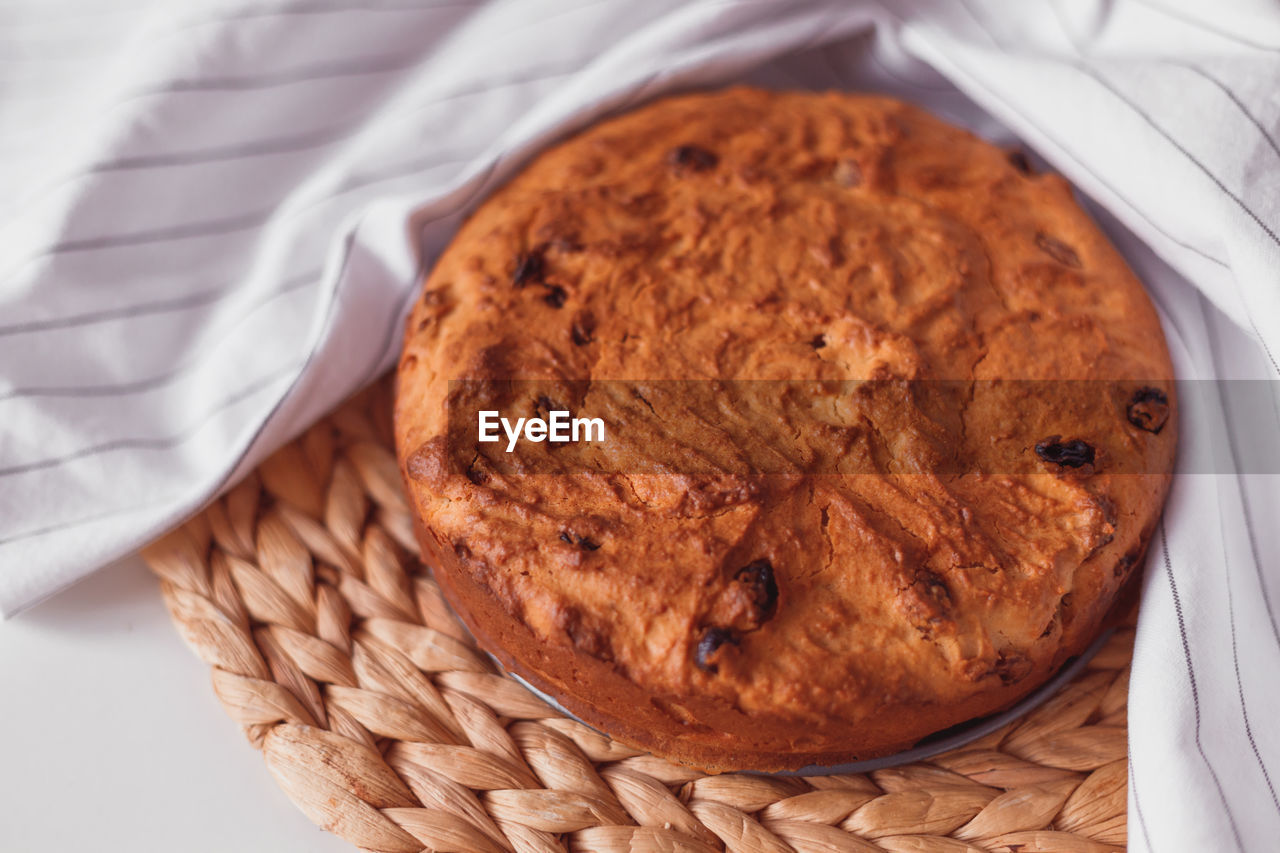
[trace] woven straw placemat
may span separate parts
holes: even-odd
[[[959,853],[963,851],[1106,851],[1123,849],[1126,836],[1126,697],[1133,628],[1122,626],[1075,680],[1025,718],[954,751],[920,762],[873,772],[799,779],[740,774],[706,775],[630,749],[557,712],[495,668],[450,612],[429,572],[419,562],[391,440],[391,382],[384,381],[357,396],[275,455],[215,504],[144,551],[182,637],[211,669],[214,690],[294,803],[316,823],[367,851],[487,853],[550,851],[671,851]]]

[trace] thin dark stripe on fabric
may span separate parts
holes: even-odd
[[[183,22],[175,31],[180,31],[213,24],[233,23],[238,21],[274,17],[338,14],[350,12],[401,13],[427,12],[444,9],[475,8],[480,5],[474,0],[445,0],[436,3],[414,2],[391,3],[387,2],[369,2],[362,0],[330,0],[323,3],[300,3],[243,7],[226,14],[216,15]]]
[[[1256,761],[1262,773],[1274,806],[1280,814],[1280,802],[1270,774],[1254,736],[1248,710],[1240,667],[1230,566],[1226,547],[1227,537],[1222,505],[1219,500],[1219,525],[1223,548],[1223,559],[1225,586],[1227,597],[1234,672],[1245,732]],[[1241,478],[1237,475],[1233,480],[1239,495],[1256,578],[1262,595],[1262,603],[1269,619],[1278,652],[1280,652],[1280,632],[1262,571],[1247,496],[1244,492]],[[1244,470],[1240,465],[1240,456],[1234,434],[1231,430],[1227,430],[1227,442],[1235,470],[1240,471]],[[1211,344],[1216,347],[1216,338],[1210,326],[1209,333]],[[1206,298],[1202,293],[1199,297],[1203,308],[1207,310]],[[1226,412],[1226,402],[1219,387],[1220,400]]]
[[[213,289],[179,299],[153,301],[80,315],[19,323],[0,327],[0,337],[31,332],[73,327],[111,320],[130,319],[151,314],[183,310],[215,303],[226,294],[223,289]],[[417,172],[467,162],[470,156],[437,161],[432,158],[423,158],[396,165],[380,172],[353,176],[330,193],[316,199],[308,205],[294,212],[301,213],[317,205],[378,182],[408,177]],[[157,239],[185,239],[202,235],[198,233],[185,233],[177,237],[163,236]],[[72,250],[87,251],[96,248],[110,248],[99,245]],[[318,275],[320,270],[314,270],[302,275]],[[291,282],[303,276],[298,276],[288,280]],[[135,238],[145,235],[129,235]]]
[[[73,519],[62,521],[42,527],[25,530],[0,538],[0,548],[23,540],[51,534],[144,510],[160,504],[173,502],[181,496],[175,494],[121,507],[115,507]]]
[[[1260,129],[1280,156],[1280,149],[1276,149],[1275,143],[1271,136],[1253,116],[1247,108],[1231,90],[1199,68],[1189,63],[1165,60],[1170,64],[1188,68],[1199,73],[1217,85],[1229,97],[1251,122]],[[1085,55],[1076,39],[1072,33],[1060,11],[1056,0],[1045,0],[1053,11],[1060,29],[1078,55]],[[1280,375],[1280,367],[1272,353],[1269,345],[1257,325],[1253,312],[1246,312],[1248,320],[1256,338],[1262,347],[1277,374]],[[1174,140],[1168,134],[1161,131],[1164,136],[1177,147],[1217,183],[1220,189],[1226,191],[1222,183],[1209,173],[1206,167],[1189,154],[1186,149]],[[1142,116],[1154,127],[1152,120],[1138,109],[1135,104],[1121,98],[1126,101],[1127,106]],[[1239,284],[1233,276],[1232,280],[1239,293]],[[995,43],[995,37],[988,31],[989,35]],[[1118,93],[1113,90],[1113,94],[1120,98]],[[1240,293],[1241,300],[1244,301],[1243,293]],[[974,16],[981,26],[981,20]]]
[[[54,244],[25,259],[7,273],[5,277],[10,277],[27,264],[44,257],[66,254],[166,242],[218,235],[251,229],[265,223],[275,212],[275,208],[236,216],[117,235],[106,235],[62,241]],[[579,71],[579,62],[572,67],[566,71],[562,65],[556,70],[537,77],[508,81],[469,91],[454,92],[439,99],[415,106],[414,111],[449,99],[476,95],[501,87],[514,85],[529,86]],[[315,200],[308,207],[343,193],[347,188],[341,188],[329,195]]]
[[[1171,144],[1215,184],[1219,190],[1230,198],[1280,247],[1280,239],[1268,224],[1223,183],[1207,166],[1193,155],[1186,147],[1155,121],[1150,114],[1090,65],[1079,60],[1067,60],[1068,65],[1092,79],[1107,90]],[[961,4],[997,48],[1008,55],[1007,50],[981,17],[977,15],[966,0]],[[1060,28],[1071,43],[1075,46],[1075,41],[1070,32],[1063,23],[1053,0],[1046,0],[1055,13]]]
[[[222,289],[211,289],[179,298],[164,300],[154,300],[88,313],[41,320],[24,321],[0,327],[0,337],[29,333],[84,326],[113,320],[126,319],[185,310],[215,303],[226,295]]]
[[[231,336],[233,332],[265,306],[282,297],[303,288],[319,276],[323,270],[315,269],[303,274],[286,279],[284,283],[263,295],[243,312],[227,323],[215,340],[202,349],[193,357],[171,370],[142,379],[131,380],[124,382],[74,386],[42,386],[20,387],[0,395],[0,402],[12,399],[35,397],[94,397],[101,398],[118,397],[152,390],[165,386],[202,366]]]
[[[277,211],[277,205],[266,209],[239,215],[121,234],[72,239],[58,242],[49,247],[38,257],[135,246],[226,234],[253,228],[263,224]]]
[[[209,494],[217,494],[226,486],[276,414],[291,396],[319,349],[333,321],[334,310],[338,302],[336,294],[349,263],[355,236],[352,232],[345,239],[337,271],[333,278],[333,283],[327,295],[327,305],[319,334],[305,358],[301,361],[294,378],[262,420],[241,453],[231,465],[227,466],[224,476]],[[423,227],[458,212],[471,203],[482,193],[495,172],[498,162],[497,159],[478,180],[475,189],[456,204],[424,223]],[[14,536],[0,542],[0,546],[29,537],[23,536]],[[386,348],[370,370],[374,370],[385,356]],[[77,525],[69,523],[53,529],[64,530]],[[29,535],[39,535],[53,530],[43,530]],[[7,472],[0,469],[0,477],[7,476]],[[394,317],[390,328],[394,330]],[[394,341],[394,336],[389,336],[390,340]]]
[[[423,60],[420,53],[400,55],[383,55],[352,60],[319,62],[304,67],[243,77],[229,76],[173,80],[161,86],[124,95],[117,103],[136,98],[173,93],[219,91],[238,92],[279,87],[315,81],[389,73],[409,69]]]
[[[288,153],[319,147],[338,141],[356,131],[349,122],[303,134],[268,137],[235,145],[199,150],[124,157],[92,164],[81,171],[59,177],[42,187],[36,197],[22,203],[25,208],[40,200],[43,195],[89,174],[106,174],[123,171],[178,167]],[[484,84],[468,89],[457,90],[416,105],[391,119],[396,120],[415,115],[427,107],[462,97],[470,97],[515,85],[520,86],[540,83],[561,76],[567,76],[581,70],[582,62],[576,62],[570,66],[558,62],[545,74],[540,68],[535,75]],[[47,254],[47,250],[25,260],[23,264]]]
[[[320,331],[306,357],[302,360],[295,376],[255,429],[251,437],[233,463],[225,469],[225,473],[213,489],[200,496],[201,500],[220,493],[228,484],[272,419],[290,397],[318,351],[332,323],[335,308],[337,304],[336,293],[349,262],[354,242],[354,232],[344,240],[341,258],[331,286],[326,294],[327,304]],[[13,535],[0,541],[0,546],[8,545],[25,539],[73,528],[80,525],[80,521],[67,521],[24,534]],[[82,523],[91,523],[93,519]],[[128,509],[119,512],[124,514]]]
[[[1244,483],[1240,475],[1236,475],[1235,481],[1240,497],[1243,517],[1257,581],[1262,597],[1262,601],[1269,618],[1272,631],[1278,650],[1280,650],[1280,623],[1277,622],[1276,609],[1273,604],[1262,568],[1262,554],[1258,546],[1249,500],[1244,490]],[[1239,448],[1235,434],[1229,428],[1226,432],[1226,444],[1232,460],[1233,470],[1243,473],[1246,469],[1242,464]],[[1226,400],[1222,395],[1222,386],[1218,385],[1219,398],[1224,414],[1227,410]],[[1211,343],[1217,346],[1216,337],[1211,326],[1208,332]],[[1200,298],[1203,307],[1207,301],[1202,294]],[[1280,430],[1280,419],[1276,426]]]
[[[178,80],[161,87],[125,95],[123,99],[188,91],[239,91],[288,85],[316,80],[375,74],[408,69],[421,62],[424,57],[419,53],[398,55],[385,54],[380,56],[316,63],[310,66],[248,77],[199,78],[188,80]],[[544,17],[494,37],[499,40],[505,36],[547,22]],[[559,14],[569,14],[598,4],[599,0],[595,0]],[[442,5],[432,9],[456,8]]]
[[[1076,69],[1092,79],[1126,105],[1147,124],[1174,147],[1190,162],[1216,185],[1220,191],[1234,202],[1279,248],[1280,238],[1271,227],[1201,161],[1192,154],[1186,147],[1155,121],[1150,114],[1122,92],[1113,82],[1085,63],[1076,61],[1069,63]]]
[[[326,295],[327,303],[321,326],[316,338],[306,356],[302,359],[295,375],[288,386],[258,424],[249,440],[231,465],[226,466],[224,475],[204,497],[221,493],[231,480],[272,420],[292,395],[320,348],[332,325],[335,309],[338,303],[337,294],[347,270],[356,236],[353,231],[344,239],[341,257],[330,287]]]
[[[1231,644],[1234,672],[1245,732],[1252,752],[1261,772],[1276,811],[1280,815],[1280,803],[1268,769],[1256,742],[1249,716],[1240,667],[1237,632],[1236,628],[1233,590],[1231,584],[1231,572],[1226,545],[1227,538],[1221,504],[1219,501],[1219,514],[1220,530],[1223,548],[1223,575],[1227,600],[1231,639]]]
[[[161,87],[125,94],[111,104],[112,109],[129,100],[156,95],[189,92],[238,92],[256,89],[264,89],[304,82],[387,73],[412,67],[423,59],[419,53],[402,55],[384,55],[356,60],[329,61],[302,68],[247,77],[200,78],[174,81]],[[183,164],[178,154],[178,162],[164,162],[164,155],[156,155],[152,158],[138,157],[144,166],[129,162],[131,158],[124,158],[120,161],[93,166],[78,174],[61,177],[44,190],[51,190],[85,174],[111,171],[117,168],[141,168]],[[325,140],[294,138],[295,151],[324,144]],[[197,156],[188,162],[205,162]],[[148,158],[159,161],[147,165]],[[252,142],[243,147],[252,148]],[[267,151],[260,153],[278,153]]]
[[[278,207],[274,206],[250,213],[121,234],[82,238],[58,242],[47,248],[41,254],[28,258],[24,264],[42,257],[157,244],[229,234],[253,229],[267,223],[278,211]],[[332,199],[357,186],[339,188],[327,195],[319,197],[307,205],[291,213],[298,214],[314,209],[315,205]],[[450,165],[446,162],[439,165]]]
[[[1230,189],[1181,143],[1155,121],[1148,113],[1127,97],[1107,79],[1084,63],[1077,62],[1072,65],[1108,90],[1119,100],[1128,105],[1130,109],[1172,145],[1207,177],[1251,219],[1255,222],[1277,247],[1280,247],[1280,239],[1270,226],[1237,195]],[[1255,333],[1277,375],[1280,375],[1280,367],[1266,339],[1254,326]],[[1251,311],[1249,312],[1250,322],[1254,322]]]
[[[1197,750],[1211,777],[1230,825],[1237,849],[1244,851],[1242,840],[1234,817],[1217,773],[1204,750],[1201,739],[1201,727],[1202,717],[1198,687],[1191,655],[1189,637],[1186,630],[1183,610],[1172,568],[1164,524],[1162,520],[1159,525],[1164,563],[1171,591],[1186,664],[1193,703],[1194,717],[1194,740]]]
[[[1132,0],[1140,5],[1180,22],[1195,29],[1210,33],[1240,44],[1263,51],[1280,53],[1280,46],[1270,45],[1254,41],[1239,34],[1218,27],[1208,21],[1190,16],[1174,8],[1148,0]]]
[[[1280,158],[1280,147],[1269,129],[1254,115],[1250,109],[1229,86],[1203,68],[1192,63],[1181,61],[1173,61],[1169,63],[1189,70],[1208,81],[1225,94],[1237,108],[1254,126],[1267,141],[1273,151]]]
[[[339,141],[353,132],[353,122],[349,122],[304,133],[269,137],[233,145],[164,153],[123,157],[90,165],[83,173],[103,174],[111,172],[187,166],[303,151]]]
[[[49,469],[103,454],[123,450],[157,450],[170,449],[183,443],[193,437],[217,415],[226,409],[269,386],[295,368],[296,362],[291,362],[237,390],[205,412],[191,424],[174,434],[159,438],[133,438],[119,439],[93,446],[65,455],[21,464],[0,469],[0,479]]]
[[[1280,628],[1277,624],[1276,614],[1265,584],[1261,566],[1261,553],[1258,547],[1252,516],[1249,507],[1249,502],[1245,497],[1242,490],[1242,503],[1248,539],[1254,559],[1255,567],[1262,592],[1266,608],[1270,617],[1273,633],[1277,639],[1277,643],[1280,644]]]

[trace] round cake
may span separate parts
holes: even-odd
[[[776,93],[742,88],[670,98],[603,122],[548,150],[473,213],[434,267],[408,320],[396,398],[396,443],[425,558],[456,611],[486,650],[582,719],[626,743],[698,768],[774,770],[858,760],[902,750],[930,734],[1012,705],[1096,637],[1153,532],[1170,480],[1176,435],[1171,364],[1156,314],[1140,283],[1055,174],[1033,174],[1023,160],[896,99],[839,93]],[[510,432],[510,423],[552,422],[566,411],[583,433]]]

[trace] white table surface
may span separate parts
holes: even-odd
[[[207,667],[187,649],[171,625],[155,580],[136,556],[116,564],[0,626],[0,851],[7,853],[111,853],[115,851],[181,851],[185,853],[272,853],[354,851],[354,847],[314,826],[275,785],[262,760],[223,711],[212,690]]]

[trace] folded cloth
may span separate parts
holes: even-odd
[[[1133,850],[1271,850],[1280,834],[1280,726],[1280,628],[1280,478],[1238,450],[1238,441],[1280,445],[1280,105],[1280,12],[1258,2],[998,0],[607,2],[471,2],[304,0],[182,3],[66,0],[0,9],[0,182],[5,238],[0,244],[0,611],[12,615],[174,525],[395,360],[401,320],[419,278],[471,205],[512,175],[536,148],[600,115],[666,92],[742,80],[772,86],[878,90],[906,98],[1000,143],[1020,140],[1082,190],[1097,217],[1147,284],[1161,312],[1179,376],[1212,392],[1184,394],[1181,470],[1148,561],[1130,695],[1129,839]],[[1221,390],[1224,380],[1254,380],[1249,438]]]

